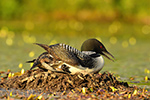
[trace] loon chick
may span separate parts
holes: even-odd
[[[34,59],[30,61],[26,61],[26,63],[33,63],[32,67],[29,69],[31,70],[36,67],[40,67],[38,68],[42,69],[46,71],[48,70],[62,72],[64,71],[70,73],[68,69],[70,67],[65,66],[67,65],[62,65],[60,70],[60,68],[57,68],[57,67],[59,64],[60,63],[55,60],[55,62],[48,52],[45,52],[41,54],[40,55],[37,59]],[[50,67],[50,65],[53,65],[53,67]]]

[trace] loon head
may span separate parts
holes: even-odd
[[[100,54],[103,55],[110,60],[115,61],[106,55],[107,54],[111,56],[111,57],[115,59],[113,55],[109,53],[105,47],[99,40],[95,39],[89,39],[85,41],[84,41],[81,47],[81,51],[92,51]],[[106,54],[105,55],[105,53],[106,53]]]

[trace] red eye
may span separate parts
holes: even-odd
[[[99,47],[102,48],[102,46]]]

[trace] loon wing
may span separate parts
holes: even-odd
[[[42,47],[43,48],[56,59],[60,61],[64,62],[75,67],[80,65],[85,66],[87,65],[85,65],[86,61],[88,63],[87,61],[91,60],[91,56],[90,58],[89,56],[74,48],[68,45],[64,44],[59,44],[51,45],[49,46],[44,44],[40,44],[36,43],[38,45]]]

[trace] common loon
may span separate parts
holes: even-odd
[[[104,60],[102,56],[102,55],[111,60],[114,61],[113,59],[109,58],[106,54],[110,55],[111,57],[115,59],[114,56],[109,53],[101,42],[96,39],[88,39],[83,43],[81,47],[81,51],[78,50],[68,45],[59,43],[60,44],[50,45],[50,46],[43,44],[36,43],[36,45],[38,45],[45,49],[47,52],[42,53],[38,58],[33,60],[34,61],[27,61],[30,62],[34,62],[33,66],[30,68],[32,69],[36,67],[37,67],[48,70],[55,71],[56,71],[56,68],[59,68],[63,70],[63,71],[67,71],[71,73],[72,74],[76,74],[74,73],[80,72],[84,74],[91,73],[96,73],[100,71],[103,68],[104,64]]]

